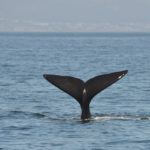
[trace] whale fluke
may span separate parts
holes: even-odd
[[[43,75],[45,79],[46,79],[51,83],[57,87],[70,95],[76,99],[80,104],[81,106],[82,102],[82,93],[84,86],[84,82],[81,80],[80,79],[68,76],[51,75],[45,75],[47,74]]]
[[[111,73],[109,74],[100,75],[90,79],[85,83],[86,91],[87,89],[87,94],[89,98],[90,101],[94,96],[100,92],[114,83],[122,78],[128,71],[126,70],[124,71]]]
[[[81,119],[86,119],[90,117],[91,116],[90,113],[89,105],[93,97],[100,92],[120,79],[126,74],[127,74],[128,70],[123,70],[125,71],[116,72],[108,74],[100,75],[90,79],[88,81],[84,82],[81,80],[80,79],[68,76],[53,75],[47,74],[43,74],[44,78],[57,87],[70,95],[76,99],[79,103],[81,107],[82,111]]]

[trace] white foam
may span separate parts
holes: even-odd
[[[122,116],[97,116],[92,118],[94,120],[112,120],[110,119],[118,120],[116,119],[121,120],[126,120],[130,119]]]

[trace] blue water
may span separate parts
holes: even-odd
[[[145,150],[150,149],[150,34],[140,33],[51,33],[0,33],[0,150],[64,150],[68,149],[75,150],[125,150],[129,149],[136,150]],[[80,78],[85,81],[94,76],[107,73],[124,70],[129,69],[128,74],[119,81],[103,91],[93,99],[90,106],[93,118],[86,122],[80,121],[80,114],[81,112],[79,104],[71,97],[46,81],[42,76],[44,74],[55,74],[72,76]]]

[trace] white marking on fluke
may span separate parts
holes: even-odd
[[[120,79],[125,75],[123,73],[122,75],[117,78]]]
[[[86,89],[84,87],[83,92],[83,94],[86,94]]]

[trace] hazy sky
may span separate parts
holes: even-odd
[[[6,30],[11,31],[11,30],[15,31],[24,30],[22,31],[30,30],[34,30],[34,29],[43,31],[45,26],[45,31],[63,31],[63,27],[65,31],[81,31],[85,29],[90,31],[94,31],[102,29],[108,31],[106,30],[122,31],[124,28],[124,31],[137,30],[142,31],[150,31],[150,0],[0,0],[0,31]]]

